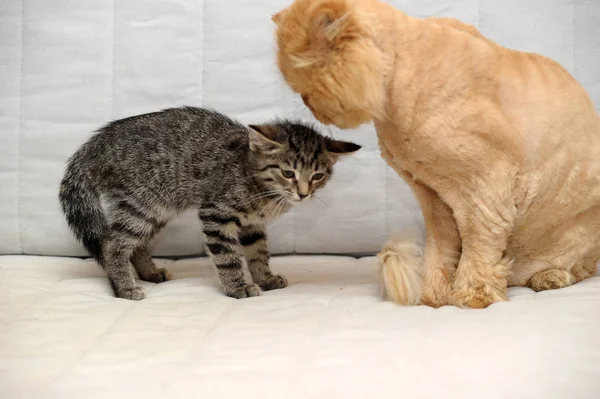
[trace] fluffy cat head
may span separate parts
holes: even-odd
[[[382,119],[384,114],[385,92],[385,58],[375,41],[375,34],[365,6],[371,0],[296,0],[288,7],[271,18],[277,25],[277,60],[278,66],[285,80],[294,91],[300,94],[304,102],[318,120],[325,124],[333,124],[341,128],[354,128],[375,118]]]
[[[349,142],[336,140],[323,136],[306,124],[280,120],[270,124],[254,125],[249,125],[249,146],[256,160],[257,172],[255,176],[269,192],[281,197],[290,203],[297,203],[306,198],[311,198],[317,190],[325,186],[332,174],[334,165],[341,157],[358,151],[362,146]]]

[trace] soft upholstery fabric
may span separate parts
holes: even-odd
[[[222,295],[206,258],[158,262],[172,271],[175,280],[156,285],[144,282],[149,297],[140,303],[114,298],[104,274],[89,261],[60,257],[0,256],[0,399],[122,398],[151,399],[209,398],[214,399],[370,399],[374,398],[447,399],[598,399],[600,393],[600,275],[569,288],[537,294],[526,288],[510,288],[510,301],[493,305],[484,310],[463,310],[455,308],[402,307],[380,300],[374,259],[325,256],[278,257],[273,260],[273,268],[289,277],[290,287],[239,301]]]
[[[112,119],[182,104],[211,106],[247,123],[261,122],[276,115],[309,118],[309,114],[281,80],[274,64],[273,26],[269,17],[291,0],[1,0],[0,11],[0,254],[58,255],[54,257],[0,255],[0,399],[126,398],[291,399],[451,398],[462,399],[600,399],[600,276],[565,289],[537,294],[525,288],[510,289],[510,301],[496,304],[485,310],[462,310],[455,308],[400,307],[380,300],[374,258],[299,256],[274,258],[273,268],[290,278],[289,288],[238,301],[223,296],[206,258],[158,261],[173,272],[175,280],[158,285],[144,283],[149,297],[138,303],[114,298],[103,272],[92,261],[57,256],[85,255],[68,230],[58,207],[57,188],[66,160],[100,125]],[[271,228],[271,245],[277,253],[371,253],[377,251],[391,232],[422,224],[418,206],[404,184],[380,159],[372,125],[334,134],[365,145],[358,155],[341,163],[329,188],[322,195],[327,207],[307,203],[279,221]],[[414,16],[455,16],[478,26],[487,36],[509,46],[552,56],[573,72],[600,106],[600,3],[594,0],[399,0],[392,2]],[[170,224],[157,239],[155,254],[164,256],[196,254],[202,252],[201,232],[192,211]]]
[[[84,255],[83,249],[73,238],[58,207],[57,188],[67,159],[99,126],[109,120],[183,104],[211,106],[247,123],[260,122],[277,115],[309,118],[309,113],[281,80],[274,63],[274,26],[269,16],[288,4],[291,0],[146,0],[142,1],[56,0],[1,0],[0,5],[0,233],[0,254]],[[377,251],[389,233],[422,223],[417,203],[400,178],[380,159],[372,125],[337,135],[365,145],[358,155],[339,164],[336,177],[322,196],[328,205],[325,210],[314,204],[302,205],[271,228],[273,250],[279,253],[367,253]],[[507,46],[534,51],[553,57],[574,73],[592,95],[596,104],[600,104],[600,6],[597,0],[398,0],[391,2],[413,16],[454,16],[479,27],[483,33]],[[155,254],[168,256],[202,253],[201,233],[192,212],[176,220],[157,239]]]

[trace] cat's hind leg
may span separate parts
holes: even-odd
[[[108,275],[109,280],[117,297],[132,300],[142,300],[145,296],[145,290],[137,284],[130,264],[132,260],[142,279],[150,278],[155,267],[145,249],[147,244],[154,235],[166,224],[143,211],[125,199],[116,197],[111,199],[109,214],[110,226],[110,233],[103,249],[105,255],[102,264]]]
[[[588,256],[569,270],[555,268],[551,268],[544,270],[538,272],[531,277],[527,283],[527,286],[537,292],[546,290],[557,289],[567,287],[585,279],[594,276],[596,273],[597,261],[597,253],[592,256]]]
[[[113,228],[110,239],[106,241],[103,249],[104,255],[102,265],[107,273],[110,282],[116,296],[120,298],[135,300],[140,300],[145,298],[145,290],[140,286],[136,284],[135,278],[132,270],[130,266],[130,259],[137,246],[139,245],[139,238],[123,224],[119,226],[113,222]]]
[[[527,286],[537,292],[545,290],[556,289],[563,288],[574,284],[577,280],[574,274],[567,270],[553,268],[541,271],[532,276],[530,280],[528,281]]]
[[[588,256],[583,262],[576,266],[571,270],[575,277],[577,282],[581,281],[587,278],[595,276],[597,272],[597,265],[600,260],[600,256],[596,253],[591,256]]]
[[[141,280],[156,283],[164,282],[172,279],[171,275],[166,268],[157,268],[153,261],[146,245],[140,245],[134,252],[131,258],[131,262],[136,270]]]
[[[592,276],[596,274],[598,260],[600,260],[600,249],[595,246],[595,238],[598,234],[596,224],[598,213],[589,218],[586,218],[584,223],[591,220],[591,224],[590,228],[586,230],[586,225],[581,223],[576,220],[571,228],[567,229],[557,244],[552,248],[555,253],[548,256],[553,261],[548,263],[548,267],[537,271],[526,283],[528,287],[536,291],[556,289],[567,287]],[[580,234],[570,234],[568,233],[579,232]]]

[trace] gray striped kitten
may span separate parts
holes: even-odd
[[[105,270],[117,297],[135,300],[144,299],[145,291],[136,282],[130,266],[131,261],[141,280],[159,283],[170,279],[168,270],[155,267],[148,250],[149,241],[176,215],[189,208],[196,208],[201,221],[207,249],[216,267],[225,295],[236,298],[256,296],[262,291],[287,287],[287,279],[270,271],[266,225],[294,205],[310,197],[330,179],[333,166],[340,157],[361,149],[358,145],[325,137],[303,124],[280,120],[264,125],[246,127],[217,112],[201,108],[183,107],[117,120],[103,127],[70,158],[60,188],[60,201],[68,223],[78,239]],[[254,284],[246,283],[242,269],[244,255]]]

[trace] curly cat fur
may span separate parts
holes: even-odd
[[[272,18],[277,25],[277,62],[284,79],[319,120],[345,129],[374,121],[382,156],[411,187],[421,205],[427,231],[422,265],[396,261],[382,269],[390,271],[397,267],[424,268],[422,281],[411,279],[411,288],[388,279],[388,292],[401,303],[413,303],[412,296],[401,291],[422,292],[420,302],[434,307],[449,305],[481,308],[506,298],[507,286],[528,286],[536,290],[565,287],[594,274],[600,251],[600,119],[587,93],[569,73],[557,63],[540,55],[507,49],[482,36],[475,27],[450,18],[413,18],[379,0],[297,0]]]

